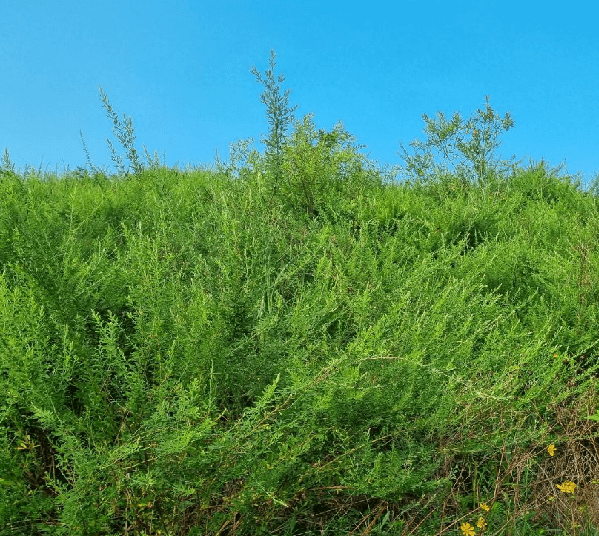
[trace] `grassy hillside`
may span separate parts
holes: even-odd
[[[598,472],[595,422],[586,418],[596,412],[598,249],[599,217],[596,198],[538,165],[475,187],[452,175],[401,185],[384,184],[381,176],[348,157],[342,164],[320,160],[310,208],[298,189],[273,188],[264,169],[246,169],[241,180],[214,173],[154,169],[114,182],[100,175],[46,180],[5,175],[0,183],[0,289],[2,422],[0,524],[6,534],[424,534],[457,533],[460,524],[484,518],[492,534],[540,534],[540,527],[570,529],[571,522],[597,524]],[[577,484],[573,494],[562,493],[555,486],[569,480]]]
[[[396,183],[361,156],[350,135],[339,126],[329,132],[317,131],[308,115],[284,138],[271,135],[265,156],[241,147],[241,159],[211,171],[181,171],[154,164],[110,177],[95,168],[53,177],[14,173],[4,166],[0,179],[0,391],[0,534],[137,535],[288,535],[595,534],[599,525],[599,465],[597,412],[599,253],[599,206],[597,196],[541,164],[527,167],[494,161],[490,152],[502,123],[488,106],[468,123],[459,118],[428,120],[430,139],[407,158],[408,181]],[[451,170],[434,162],[432,148],[454,148],[462,159]]]

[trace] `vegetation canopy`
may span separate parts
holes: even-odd
[[[251,71],[263,86],[269,128],[264,155],[247,140],[232,145],[230,162],[207,169],[169,169],[145,149],[146,163],[138,155],[131,117],[120,119],[101,90],[101,99],[125,156],[111,146],[118,176],[94,166],[83,142],[88,165],[58,177],[31,170],[17,173],[6,149],[0,169],[0,391],[0,535],[55,535],[482,535],[596,534],[599,526],[599,470],[597,392],[599,325],[599,206],[595,188],[584,192],[578,180],[539,164],[524,165],[495,157],[501,134],[514,126],[509,113],[501,118],[488,101],[468,119],[424,116],[426,140],[403,149],[404,166],[384,172],[367,159],[341,123],[327,131],[316,128],[311,114],[297,120],[275,73],[274,51],[266,75]]]

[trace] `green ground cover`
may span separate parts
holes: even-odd
[[[595,190],[583,191],[578,181],[540,164],[523,166],[491,159],[497,133],[511,124],[496,115],[488,104],[468,121],[427,118],[428,140],[406,155],[406,180],[396,183],[364,158],[340,125],[328,133],[315,129],[310,116],[295,123],[289,136],[271,134],[265,156],[238,145],[242,159],[210,170],[169,170],[154,160],[113,177],[94,168],[52,177],[31,171],[16,173],[4,165],[0,179],[0,482],[0,534],[137,535],[228,535],[595,534],[599,525],[599,463],[597,413],[599,254],[599,206]],[[435,163],[432,148],[457,150],[459,164],[451,170]],[[265,95],[274,96],[279,86],[266,85]],[[269,117],[281,117],[282,99]]]

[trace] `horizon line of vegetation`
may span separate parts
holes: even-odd
[[[507,160],[495,158],[495,151],[501,146],[500,135],[514,127],[514,121],[509,111],[502,117],[490,106],[490,96],[485,96],[485,107],[465,120],[458,111],[449,118],[440,110],[434,119],[423,113],[425,141],[415,140],[409,144],[409,149],[400,142],[399,155],[404,165],[382,166],[381,170],[387,183],[408,182],[454,171],[481,185],[489,173],[508,172],[514,170],[523,163],[514,156]],[[86,161],[86,167],[79,166],[72,172],[67,165],[62,174],[42,172],[42,163],[36,170],[39,178],[80,177],[102,175],[108,177],[125,177],[151,169],[166,168],[166,154],[162,152],[162,162],[156,149],[151,155],[145,144],[142,144],[144,162],[135,146],[136,138],[132,118],[124,114],[121,119],[112,106],[105,91],[99,86],[101,104],[113,125],[112,131],[125,152],[119,155],[110,137],[106,140],[116,172],[111,174],[106,166],[100,168],[94,164],[81,130],[80,137]],[[287,133],[290,127],[311,121],[313,113],[306,114],[302,121],[296,121],[294,113],[299,105],[289,106],[290,89],[281,92],[281,83],[285,81],[284,75],[275,76],[275,51],[271,50],[268,68],[263,76],[254,65],[249,71],[265,89],[259,97],[265,106],[269,132],[261,141],[265,147],[264,157],[270,171],[275,177],[280,174],[281,151],[288,141]],[[243,167],[260,155],[253,147],[253,137],[230,143],[229,163],[221,161],[216,150],[214,165],[202,164],[192,167],[188,164],[181,170],[176,164],[171,168],[178,171],[208,170],[237,177]],[[11,173],[25,178],[36,171],[26,164],[21,173],[12,161],[7,147],[4,151],[0,164],[0,175]],[[584,182],[580,173],[567,178],[583,191],[585,185],[592,194],[599,191],[599,174],[593,179]],[[342,123],[338,122],[331,131],[318,130],[318,136],[331,140],[336,137],[356,141],[352,135],[344,131]],[[556,175],[563,171],[564,163],[550,169]],[[354,144],[352,149],[359,150],[367,146]],[[368,161],[373,168],[375,163]]]

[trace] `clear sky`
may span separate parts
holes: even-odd
[[[0,157],[5,146],[19,169],[27,165],[52,171],[86,165],[80,135],[81,130],[94,164],[113,169],[106,137],[122,152],[100,101],[98,86],[102,86],[117,113],[132,117],[139,150],[165,152],[167,166],[212,165],[216,152],[227,161],[229,143],[251,137],[262,152],[261,137],[269,132],[264,107],[260,101],[261,86],[250,73],[252,65],[265,72],[271,47],[277,54],[277,71],[286,76],[283,88],[291,89],[290,104],[298,104],[297,119],[312,111],[317,128],[331,129],[339,120],[366,147],[363,152],[381,164],[399,164],[398,147],[422,136],[422,114],[461,112],[466,117],[484,106],[485,94],[499,113],[511,112],[516,126],[504,135],[501,154],[538,162],[543,157],[552,167],[564,163],[566,171],[590,181],[599,170],[599,32],[588,0],[531,2],[524,0],[406,0],[361,2],[257,0],[93,0],[0,0]]]

